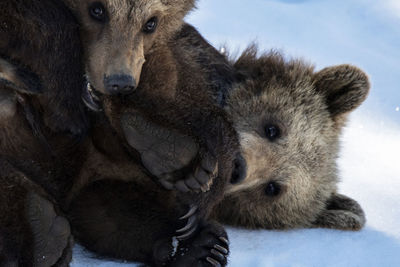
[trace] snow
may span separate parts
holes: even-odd
[[[400,17],[400,1],[396,0],[386,0],[386,2],[385,4],[388,10],[388,12],[391,12],[395,15]]]
[[[349,266],[372,267],[376,266],[395,267],[400,266],[400,91],[398,83],[400,68],[398,62],[400,58],[400,5],[398,0],[254,0],[250,1],[230,0],[228,9],[226,0],[200,0],[197,11],[192,14],[189,21],[198,27],[202,34],[218,47],[225,44],[232,49],[242,49],[250,42],[256,39],[262,49],[279,48],[291,55],[299,56],[316,63],[318,69],[335,64],[352,63],[367,71],[372,80],[372,91],[366,103],[352,115],[342,137],[342,147],[339,164],[342,180],[339,187],[341,192],[359,201],[367,214],[367,225],[361,232],[347,232],[323,229],[302,229],[284,232],[278,231],[252,231],[228,228],[231,244],[230,266],[234,267],[321,266]],[[72,267],[111,266],[136,266],[138,265],[97,259],[77,245],[75,249]]]
[[[173,250],[171,254],[171,257],[174,257],[176,254],[178,250],[179,246],[179,240],[174,236],[172,239],[172,244]]]

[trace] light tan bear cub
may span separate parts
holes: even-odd
[[[238,185],[233,185],[228,188],[223,202],[215,209],[214,216],[221,222],[231,225],[251,228],[284,229],[304,227],[323,227],[347,230],[359,230],[365,225],[365,215],[359,204],[354,200],[337,192],[338,175],[337,162],[339,147],[339,137],[350,112],[356,108],[366,99],[370,86],[367,75],[359,69],[350,65],[342,65],[326,68],[318,72],[310,65],[300,60],[285,60],[281,54],[273,52],[257,57],[257,49],[249,48],[234,65],[243,80],[228,97],[227,111],[231,117],[240,136],[241,147],[247,166],[246,180]]]
[[[365,225],[365,215],[359,204],[354,200],[337,192],[337,185],[339,180],[336,160],[338,156],[340,135],[349,113],[359,106],[366,98],[370,87],[368,78],[364,72],[354,66],[346,65],[331,67],[316,72],[312,66],[300,60],[285,60],[281,54],[272,52],[258,57],[256,48],[251,47],[233,64],[238,76],[226,98],[227,102],[225,109],[240,137],[240,144],[243,157],[237,158],[235,169],[232,175],[231,183],[226,190],[224,199],[213,212],[214,219],[229,225],[251,228],[281,229],[321,227],[349,230],[359,230]],[[160,126],[147,124],[147,129],[137,128],[137,132],[155,146],[162,140],[156,133],[160,130]],[[193,147],[188,139],[169,132],[169,137],[174,136],[173,146],[175,154],[184,155],[188,147]],[[168,154],[159,151],[157,161],[153,164],[181,168],[177,159],[172,166]]]

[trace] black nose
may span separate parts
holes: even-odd
[[[107,92],[112,95],[119,94],[129,94],[133,92],[136,88],[136,83],[135,79],[131,76],[127,75],[112,75],[104,78],[104,84]]]
[[[234,161],[234,167],[230,183],[233,184],[238,184],[245,180],[245,179],[247,175],[247,164],[245,160],[241,154],[239,153],[238,153],[235,160]]]

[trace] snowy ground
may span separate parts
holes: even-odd
[[[230,267],[248,267],[291,266],[305,267],[334,266],[365,267],[374,266],[396,267],[400,266],[400,92],[398,79],[400,74],[400,0],[253,0],[249,1],[237,0],[199,0],[199,9],[189,19],[215,46],[225,43],[232,48],[242,49],[251,41],[256,39],[262,49],[279,48],[291,55],[301,56],[317,64],[318,69],[332,64],[351,63],[359,66],[369,73],[373,85],[371,95],[363,107],[354,114],[343,136],[342,151],[339,163],[342,180],[340,191],[358,200],[367,214],[367,228],[357,233],[318,229],[311,230],[307,229],[284,232],[270,231],[249,231],[229,228],[231,243]],[[127,264],[97,260],[77,246],[75,252],[72,267],[111,266],[136,266],[133,264]]]

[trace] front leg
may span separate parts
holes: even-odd
[[[197,178],[186,181],[181,181],[176,184],[177,188],[181,189],[178,198],[181,204],[190,207],[194,205],[197,206],[197,213],[198,219],[207,220],[212,208],[222,200],[227,183],[231,180],[234,166],[234,161],[239,151],[239,143],[236,131],[233,126],[227,118],[223,110],[212,105],[202,105],[200,101],[190,105],[165,103],[157,103],[161,110],[173,110],[174,116],[168,116],[167,112],[155,116],[153,120],[159,124],[166,123],[170,128],[179,129],[184,134],[191,136],[200,145],[198,161],[200,165],[194,175]],[[187,190],[188,185],[198,187],[196,183],[192,184],[193,181],[201,180],[202,176],[211,177],[212,184],[209,191],[198,193]]]
[[[209,191],[218,172],[218,163],[216,157],[198,146],[194,139],[187,135],[182,134],[175,130],[160,126],[143,117],[139,112],[130,112],[122,116],[121,123],[126,138],[130,146],[139,152],[142,164],[159,183],[165,188],[169,190],[176,190],[184,194],[188,200],[194,197],[189,195],[194,193],[196,200],[202,195],[198,193],[205,193]],[[203,213],[199,208],[198,203],[194,202],[188,206],[188,212],[180,217],[180,220],[186,224],[176,231],[176,239],[183,240],[189,238],[196,232]]]
[[[129,99],[133,108],[122,110],[117,108],[109,110],[108,116],[111,120],[112,125],[125,136],[130,146],[149,153],[143,156],[148,163],[147,168],[151,174],[159,177],[188,165],[196,155],[199,168],[193,168],[194,176],[201,182],[205,172],[210,177],[218,177],[226,182],[230,179],[234,160],[239,154],[239,140],[235,129],[222,109],[209,103],[205,104],[188,100],[166,101],[159,102],[138,94]],[[116,99],[106,99],[105,106],[120,107],[125,105]],[[182,191],[187,191],[185,187],[181,186]],[[187,186],[192,189],[189,180]],[[190,104],[179,103],[188,101]],[[149,114],[149,110],[155,111]]]
[[[146,152],[150,146],[154,151],[150,153],[153,157],[149,157],[148,165],[159,173],[163,173],[165,169],[157,170],[158,165],[154,158],[160,150],[156,147],[163,147],[148,143],[149,137],[147,133],[137,136],[137,125],[144,124],[144,128],[148,127],[149,120],[158,126],[149,127],[150,136],[155,135],[163,128],[170,130],[173,129],[182,135],[191,137],[198,146],[199,151],[196,156],[196,161],[200,167],[191,169],[193,175],[183,176],[173,175],[172,186],[168,184],[170,189],[178,188],[182,189],[176,193],[177,197],[176,210],[186,225],[175,234],[183,239],[188,239],[198,233],[199,221],[207,221],[212,208],[222,199],[226,185],[231,177],[234,159],[239,149],[239,144],[236,132],[222,109],[212,105],[194,101],[185,101],[188,103],[180,103],[181,100],[173,101],[156,100],[140,94],[133,94],[123,101],[116,97],[108,97],[102,100],[107,116],[118,135],[135,146],[143,145]],[[210,185],[210,190],[204,193],[200,190],[185,190],[192,188],[196,189],[200,186],[193,182],[206,184],[205,189]],[[139,111],[146,120],[136,119]],[[195,208],[195,213],[184,216],[186,212]],[[168,160],[168,153],[161,151],[165,156]],[[188,154],[192,156],[197,152],[192,152]],[[171,144],[166,140],[163,144]],[[128,101],[129,107],[123,102]],[[141,141],[135,142],[136,137]],[[181,177],[184,181],[179,183]],[[128,125],[136,125],[134,128]],[[156,144],[159,139],[155,138]],[[189,166],[196,166],[194,163]],[[156,134],[152,134],[153,130]]]

